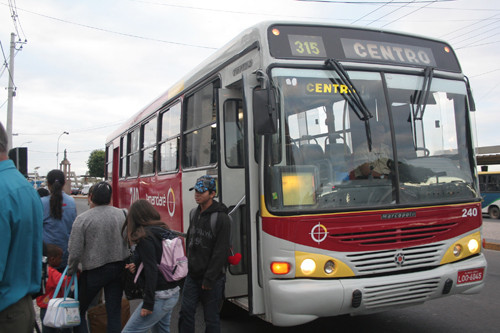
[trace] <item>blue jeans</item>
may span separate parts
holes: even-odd
[[[188,274],[185,280],[182,295],[182,302],[179,320],[179,333],[195,333],[195,315],[198,302],[201,301],[204,310],[205,328],[205,333],[220,333],[220,306],[223,299],[224,287],[226,278],[225,275],[221,275],[215,282],[213,288],[210,290],[202,290],[202,280],[195,280]]]
[[[166,333],[170,333],[170,323],[172,311],[176,304],[179,298],[179,292],[166,299],[160,299],[156,297],[155,298],[153,313],[145,317],[141,317],[140,313],[141,313],[143,302],[140,303],[129,319],[126,325],[122,331],[122,333],[138,333],[147,332],[150,328],[152,333],[158,333],[162,332]]]
[[[100,267],[82,272],[79,279],[79,294],[81,324],[74,329],[75,332],[88,333],[86,317],[86,313],[92,301],[101,289],[104,288],[105,303],[107,316],[107,333],[119,333],[121,330],[121,303],[123,292],[121,281],[121,277],[124,270],[124,262],[120,261],[106,264]]]

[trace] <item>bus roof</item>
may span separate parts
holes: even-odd
[[[136,113],[106,138],[106,143],[111,142],[129,129],[134,127],[183,92],[192,88],[195,84],[211,75],[222,65],[230,61],[239,55],[247,52],[252,49],[259,48],[263,50],[263,54],[270,52],[275,58],[287,60],[324,60],[329,57],[331,52],[333,57],[339,60],[360,61],[360,59],[351,58],[347,56],[339,56],[342,49],[338,43],[330,45],[323,55],[327,57],[310,57],[298,56],[289,52],[285,54],[272,54],[274,50],[286,43],[291,43],[290,38],[275,42],[267,42],[272,30],[268,28],[276,26],[281,29],[290,29],[289,37],[296,28],[299,32],[306,28],[308,32],[316,33],[319,38],[337,39],[337,42],[343,39],[342,43],[351,44],[359,41],[375,39],[380,42],[379,46],[396,47],[390,45],[405,45],[391,42],[395,40],[404,43],[410,40],[416,44],[425,47],[432,45],[446,48],[456,62],[452,71],[461,72],[457,59],[451,47],[444,41],[411,34],[371,28],[323,23],[279,21],[264,21],[248,28],[239,34],[209,57],[202,62],[147,106]],[[331,34],[343,31],[340,37]],[[402,62],[395,62],[399,64],[405,64]],[[376,61],[371,57],[370,61]]]

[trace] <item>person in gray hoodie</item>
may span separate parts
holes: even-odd
[[[91,302],[100,290],[104,288],[105,301],[107,316],[108,333],[121,331],[121,302],[123,291],[121,279],[126,259],[129,253],[128,247],[121,231],[126,218],[124,211],[110,205],[112,190],[111,186],[106,182],[100,182],[94,186],[91,199],[95,206],[80,215],[75,219],[69,240],[68,249],[69,254],[68,265],[68,275],[76,273],[81,262],[82,272],[79,278],[79,295],[81,324],[74,328],[76,332],[88,332],[87,322],[85,316]]]

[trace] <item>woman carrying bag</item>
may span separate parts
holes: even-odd
[[[124,266],[134,273],[141,262],[145,268],[139,273],[138,282],[142,287],[144,292],[144,299],[131,316],[122,332],[127,333],[147,332],[150,328],[152,332],[170,332],[170,320],[173,309],[179,299],[179,281],[171,282],[166,281],[158,268],[162,254],[162,239],[174,236],[165,223],[161,221],[160,215],[156,210],[147,200],[142,199],[133,203],[129,210],[126,222],[127,238],[130,244],[136,244],[137,262]]]

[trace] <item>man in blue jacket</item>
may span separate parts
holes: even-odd
[[[35,319],[35,314],[31,294],[38,292],[41,285],[42,261],[42,218],[43,214],[41,202],[38,193],[15,167],[14,162],[8,159],[7,145],[8,139],[3,126],[0,122],[0,332],[33,332]]]
[[[206,333],[220,333],[220,318],[219,311],[225,284],[225,273],[230,245],[230,220],[227,214],[227,209],[225,205],[214,200],[216,193],[216,184],[214,178],[207,175],[199,178],[190,190],[195,190],[195,200],[198,205],[190,221],[190,225],[187,234],[186,244],[188,261],[188,274],[185,280],[182,297],[182,303],[179,321],[179,333],[194,333],[195,323],[195,314],[197,305],[201,300],[204,310]],[[211,217],[213,213],[217,214],[216,226],[211,226]]]

